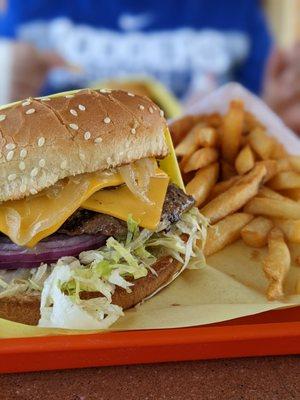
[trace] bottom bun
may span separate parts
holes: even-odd
[[[152,267],[156,272],[156,274],[149,272],[147,276],[136,280],[132,280],[134,283],[131,293],[127,293],[124,289],[117,287],[112,297],[112,303],[120,306],[125,310],[134,306],[153,294],[166,284],[171,281],[173,276],[180,272],[182,268],[182,264],[172,258],[173,257],[168,256],[158,260]],[[37,325],[40,318],[40,295],[27,295],[25,294],[7,298],[9,297],[0,298],[0,318],[1,318],[29,325]],[[81,297],[84,299],[99,297],[99,293],[95,292],[84,292]]]

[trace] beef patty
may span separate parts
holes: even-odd
[[[83,209],[79,209],[67,219],[58,232],[72,236],[84,234],[101,234],[121,238],[127,234],[127,226],[126,222],[114,217],[105,214]],[[166,221],[172,224],[178,222],[182,214],[190,209],[195,203],[193,197],[186,194],[174,184],[169,184],[166,195],[163,207],[161,219],[162,221]]]

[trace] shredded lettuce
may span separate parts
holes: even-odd
[[[19,276],[13,277],[12,279],[5,279],[0,277],[0,298],[15,296],[22,293],[30,293],[35,292],[39,293],[43,288],[44,283],[50,272],[51,268],[45,264],[43,264],[39,267],[28,270],[22,271],[20,272],[24,272]],[[6,278],[9,278],[10,274],[5,274],[9,276]],[[6,281],[9,280],[9,283]],[[11,272],[14,273],[14,271]]]
[[[156,233],[146,242],[146,247],[159,247],[161,248],[177,260],[183,263],[185,268],[193,257],[199,260],[204,260],[202,251],[203,245],[206,239],[206,228],[208,223],[205,217],[202,216],[196,208],[192,208],[190,211],[182,215],[181,220],[175,224],[171,226],[169,230]]]
[[[138,279],[145,276],[149,273],[157,274],[153,266],[159,257],[169,255],[182,263],[184,268],[188,266],[192,268],[199,267],[204,259],[202,253],[202,246],[205,240],[207,221],[195,207],[189,211],[183,214],[180,221],[167,227],[163,224],[156,233],[146,229],[140,230],[136,221],[129,215],[127,223],[127,237],[122,241],[118,241],[112,237],[107,240],[106,245],[97,250],[83,251],[78,258],[70,257],[63,257],[54,265],[50,266],[44,265],[30,271],[29,276],[19,279],[14,279],[9,283],[0,278],[0,297],[13,295],[20,293],[41,293],[41,318],[38,326],[49,327],[56,327],[72,329],[105,329],[118,319],[122,314],[122,308],[112,304],[112,296],[116,287],[120,287],[130,293],[133,285],[127,278]],[[82,292],[93,292],[98,294],[88,300],[82,296]]]
[[[123,314],[122,309],[115,305],[111,304],[110,291],[103,287],[100,279],[96,283],[92,279],[82,278],[81,269],[81,265],[77,259],[64,258],[59,261],[50,275],[45,282],[43,290],[41,294],[41,317],[39,322],[39,326],[44,327],[56,327],[70,329],[106,329]],[[93,298],[81,301],[76,284],[79,283],[79,287],[83,281],[86,289],[101,291],[105,296]],[[66,294],[64,288],[71,282],[76,283],[70,288],[72,294]]]
[[[126,241],[125,245],[127,246],[135,239],[139,236],[139,232],[138,223],[133,219],[131,214],[130,214],[127,221],[127,229],[128,229]]]

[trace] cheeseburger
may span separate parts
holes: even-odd
[[[0,317],[25,324],[74,329],[105,329],[117,320],[125,310],[150,297],[168,284],[193,260],[199,260],[205,232],[205,221],[194,207],[194,200],[184,192],[165,119],[160,109],[147,98],[116,90],[83,90],[36,99],[31,99],[0,108]]]

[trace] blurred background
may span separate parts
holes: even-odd
[[[116,87],[149,96],[165,110],[167,117],[173,117],[187,111],[189,107],[215,88],[229,81],[236,81],[263,98],[274,111],[278,113],[293,130],[300,134],[300,0],[190,0],[0,0],[0,105],[19,99],[84,87]]]

